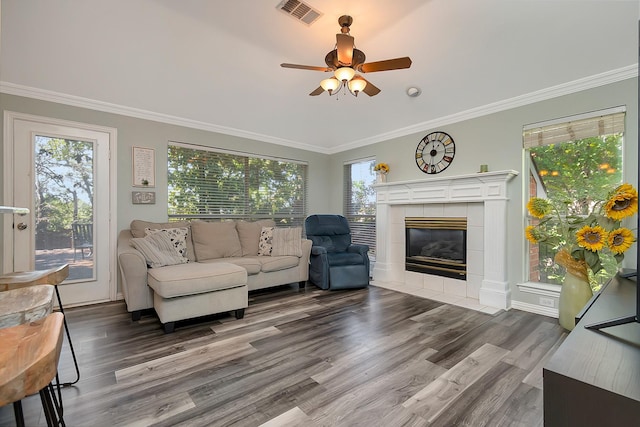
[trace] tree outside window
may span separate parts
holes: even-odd
[[[529,198],[534,197],[548,198],[556,205],[567,205],[569,215],[588,215],[598,201],[606,200],[608,193],[622,183],[622,150],[623,136],[621,132],[608,134],[531,147],[527,151],[530,162],[529,189]],[[544,245],[536,245],[529,243],[529,281],[560,284],[564,273],[553,260],[558,248],[550,248]],[[617,263],[611,254],[602,254],[601,258],[604,268],[601,272],[591,278],[592,287],[597,288],[616,273]],[[537,218],[529,217],[528,224],[535,224]]]

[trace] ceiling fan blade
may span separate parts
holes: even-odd
[[[375,86],[367,80],[363,78],[367,83],[365,87],[362,91],[366,94],[370,96],[374,96],[378,94],[381,90],[377,87]]]
[[[403,58],[398,58],[386,60],[367,63],[361,65],[358,71],[365,72],[374,72],[392,70],[410,68],[412,62],[409,57],[401,57]]]
[[[338,61],[340,65],[345,66],[349,66],[352,64],[353,56],[354,41],[354,37],[346,34],[336,34],[337,44],[337,51]]]
[[[285,68],[300,69],[306,70],[319,71],[325,72],[334,71],[330,68],[326,67],[315,66],[311,66],[295,64],[281,63],[281,67]]]
[[[308,95],[312,96],[316,96],[322,94],[324,91],[324,89],[320,86]]]

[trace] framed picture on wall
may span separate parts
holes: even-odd
[[[139,147],[134,146],[132,149],[132,167],[133,187],[155,187],[155,149]]]

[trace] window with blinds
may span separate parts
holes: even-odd
[[[214,220],[233,219],[255,220],[270,218],[280,224],[293,225],[302,225],[306,216],[307,163],[292,160],[261,157],[175,143],[168,146],[168,209],[169,219],[194,218]]]
[[[375,256],[376,244],[376,197],[373,185],[375,182],[375,173],[373,170],[375,163],[375,159],[367,159],[349,163],[344,165],[344,215],[347,219],[349,223],[352,235],[352,241],[355,243],[369,245],[369,252],[371,256]]]
[[[557,206],[567,206],[567,215],[586,216],[594,209],[596,201],[606,199],[608,192],[622,182],[622,149],[625,120],[625,109],[621,107],[525,126],[523,130],[523,145],[529,164],[528,196],[548,199]],[[529,273],[529,281],[536,282],[561,284],[564,274],[561,268],[553,260],[558,249],[547,246],[529,243],[528,263]],[[602,283],[616,271],[617,261],[604,252],[601,256],[604,268],[593,280]],[[527,225],[535,225],[540,221],[533,217],[527,217],[526,221]],[[549,220],[552,225],[554,220]]]

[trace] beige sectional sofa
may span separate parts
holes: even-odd
[[[134,220],[129,229],[122,230],[118,236],[117,251],[121,284],[128,311],[132,313],[132,318],[137,321],[140,317],[142,310],[154,308],[164,326],[165,332],[172,332],[176,321],[227,311],[235,311],[237,317],[241,319],[248,304],[248,291],[293,283],[305,284],[308,278],[310,253],[312,241],[301,238],[299,228],[278,228],[272,220],[263,220],[254,222],[236,221],[213,222],[193,221],[158,223]],[[171,237],[171,243],[180,254],[172,265],[163,265],[163,260],[150,259],[145,249],[152,234],[159,233],[165,243],[167,231]],[[182,242],[179,237],[174,241],[175,234],[184,237]]]

